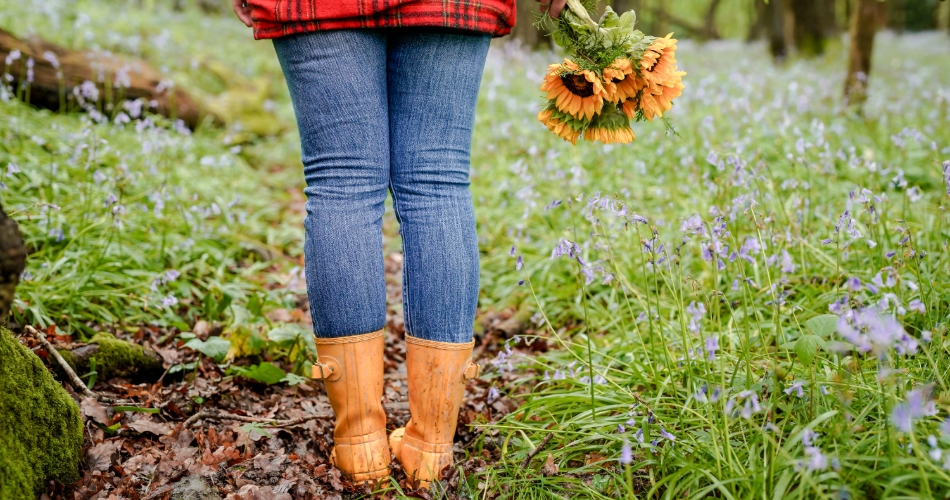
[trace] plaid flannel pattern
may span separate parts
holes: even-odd
[[[249,0],[254,22],[254,36],[258,39],[274,38],[311,31],[341,29],[418,27],[437,27],[485,33],[494,36],[508,35],[514,25],[516,17],[515,0]]]

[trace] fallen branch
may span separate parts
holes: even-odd
[[[96,393],[89,389],[65,360],[58,351],[46,338],[44,334],[31,326],[27,325],[25,328],[33,337],[37,339],[44,348],[57,362],[68,377],[73,385],[81,392],[83,396],[94,398],[103,403],[108,404],[125,403],[127,400],[116,400]]]
[[[553,437],[555,433],[549,433],[541,442],[541,443],[532,450],[521,463],[521,468],[523,469],[527,467],[531,461],[550,441]]]

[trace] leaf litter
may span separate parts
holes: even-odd
[[[354,486],[329,462],[334,424],[332,418],[311,418],[298,425],[277,428],[261,423],[204,418],[185,428],[185,421],[199,411],[208,410],[244,417],[279,419],[296,419],[331,412],[322,384],[305,379],[302,383],[265,385],[243,377],[230,376],[208,356],[199,356],[172,332],[149,326],[113,329],[110,333],[152,349],[160,355],[167,373],[158,382],[134,384],[125,379],[98,380],[93,390],[100,395],[131,402],[122,406],[109,406],[91,397],[83,397],[64,381],[64,386],[80,406],[86,428],[85,457],[79,481],[68,485],[52,482],[40,498],[44,500],[73,499],[127,499],[218,498],[233,500],[343,499],[365,497],[374,493],[369,487]],[[487,434],[478,456],[468,451],[483,431],[477,424],[491,423],[516,409],[516,403],[496,389],[516,380],[514,372],[502,370],[493,383],[483,377],[469,381],[455,439],[456,461],[466,476],[478,475],[499,458],[501,446]],[[404,325],[401,306],[402,254],[394,253],[386,257],[388,303],[384,401],[390,431],[405,424],[409,417],[405,365]],[[515,310],[482,312],[477,318],[486,333],[476,336],[475,358],[487,368],[509,335],[508,329]],[[305,295],[295,309],[272,312],[273,320],[294,321],[310,329],[309,312]],[[443,474],[444,498],[455,498],[461,476],[457,468],[448,468]],[[404,473],[394,461],[391,476],[405,493],[421,498],[437,498],[427,491],[409,492]],[[218,326],[200,319],[193,330],[202,343],[221,331]],[[42,346],[32,337],[22,332],[19,339],[53,368]],[[530,345],[515,343],[515,350],[527,354],[548,348],[541,340]],[[55,334],[49,338],[55,347],[70,347],[72,338]],[[395,498],[394,488],[387,489],[376,497]],[[170,375],[172,366],[192,367]],[[194,493],[208,486],[211,492]]]

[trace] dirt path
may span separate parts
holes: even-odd
[[[43,499],[155,499],[178,498],[176,489],[213,490],[222,498],[239,500],[309,498],[348,498],[369,492],[352,486],[327,462],[332,443],[332,417],[313,418],[299,425],[277,429],[253,423],[202,418],[185,428],[184,421],[199,411],[215,411],[255,418],[296,419],[331,412],[321,384],[310,381],[294,386],[255,384],[227,376],[210,358],[202,357],[189,374],[166,374],[162,381],[152,384],[136,384],[117,379],[96,382],[95,391],[113,398],[130,398],[136,406],[151,408],[154,413],[130,411],[120,412],[89,399],[81,402],[86,424],[86,459],[80,480],[72,485],[51,484]],[[388,306],[384,402],[390,430],[402,425],[409,419],[406,379],[404,333],[401,304],[402,254],[390,253],[386,260]],[[489,375],[469,382],[456,440],[457,459],[469,473],[496,457],[490,441],[480,456],[465,458],[480,431],[467,425],[476,422],[491,422],[514,409],[514,403],[489,388],[509,378]],[[195,362],[197,357],[193,350],[182,348],[174,336],[153,327],[143,327],[132,333],[120,330],[114,334],[152,348],[164,357],[166,368]],[[483,365],[489,364],[505,334],[491,328],[508,320],[510,312],[484,314],[481,318],[490,333],[479,338],[476,351]],[[311,324],[304,295],[297,310],[276,312],[273,319]],[[32,337],[23,336],[20,340],[44,357],[44,353]],[[453,470],[446,476],[446,485],[454,491],[459,473]],[[404,486],[405,476],[396,464],[392,476]],[[68,346],[69,338],[53,338],[54,343]]]

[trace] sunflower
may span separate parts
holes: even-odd
[[[585,120],[575,118],[568,114],[558,111],[555,101],[549,101],[548,105],[538,114],[538,120],[542,122],[548,129],[566,141],[576,145],[577,139],[589,123]]]
[[[615,105],[605,106],[600,114],[594,117],[589,126],[584,133],[584,140],[591,141],[600,141],[606,144],[618,143],[625,144],[630,142],[635,139],[634,133],[629,124],[629,120],[624,114],[619,111]]]
[[[594,72],[587,70],[582,70],[572,61],[565,59],[565,63],[550,65],[540,90],[547,92],[547,99],[554,100],[557,109],[578,119],[583,118],[589,120],[602,109],[605,95],[606,95],[603,84],[600,79]]]
[[[644,88],[639,94],[627,99],[621,103],[621,109],[626,116],[632,119],[636,119],[638,111],[642,112],[642,117],[652,122],[655,117],[663,117],[664,113],[672,108],[672,101],[681,95],[684,88],[684,86],[681,80],[675,80],[668,86],[652,86]]]
[[[662,117],[664,113],[672,108],[672,101],[681,95],[684,88],[681,78],[687,74],[678,70],[675,55],[677,39],[671,39],[671,34],[664,38],[658,38],[648,47],[640,61],[640,76],[636,79],[640,87],[640,93],[622,102],[622,110],[630,118],[635,117],[638,110],[642,112],[643,117],[651,121],[656,117]]]
[[[635,74],[633,66],[629,59],[623,58],[617,58],[608,67],[603,69],[604,79],[604,85],[607,101],[615,103],[619,103],[630,97],[635,96],[642,87],[642,84]]]
[[[640,75],[645,87],[658,85],[669,86],[675,82],[680,81],[686,73],[678,71],[677,62],[675,56],[677,40],[672,38],[672,33],[663,38],[658,38],[648,47],[640,60]]]

